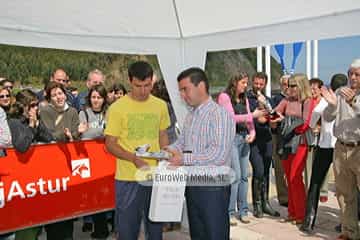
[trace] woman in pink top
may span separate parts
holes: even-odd
[[[248,74],[243,72],[232,77],[229,82],[228,86],[224,92],[219,95],[218,99],[218,103],[224,107],[233,117],[236,122],[236,134],[233,145],[231,166],[235,173],[236,178],[231,187],[231,191],[229,207],[230,223],[232,225],[237,225],[236,217],[238,217],[241,222],[246,223],[250,222],[247,216],[248,208],[247,198],[248,188],[248,174],[247,170],[248,166],[250,149],[249,145],[255,138],[255,130],[253,120],[255,118],[265,115],[265,110],[256,110],[251,114],[248,100],[246,96],[246,92],[248,81]],[[238,213],[236,213],[236,202],[237,204]]]
[[[305,135],[305,132],[309,130],[309,124],[311,117],[312,110],[315,105],[311,98],[311,94],[309,82],[305,74],[294,74],[289,80],[288,97],[282,100],[275,109],[279,113],[280,113],[286,117],[297,117],[303,119],[304,123],[294,129],[295,136],[300,136],[300,141],[295,152],[288,154],[286,158],[281,160],[286,175],[288,186],[288,217],[285,221],[290,221],[295,224],[300,224],[303,222],[305,215],[305,203],[306,197],[305,188],[302,175],[305,165],[307,156],[308,148]]]

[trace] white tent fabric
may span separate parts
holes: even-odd
[[[172,99],[179,122],[183,120],[186,110],[178,95],[176,77],[178,73],[186,67],[193,66],[204,67],[207,51],[238,49],[278,43],[284,43],[314,39],[321,39],[355,35],[360,35],[360,28],[354,24],[360,19],[360,0],[319,0],[315,1],[295,0],[275,0],[269,1],[255,0],[249,1],[229,0],[225,1],[205,0],[158,0],[154,1],[142,0],[122,1],[116,0],[94,1],[78,0],[49,1],[43,0],[2,0],[1,4],[0,19],[0,43],[14,45],[100,52],[137,54],[157,54],[162,72],[165,78],[168,90]]]

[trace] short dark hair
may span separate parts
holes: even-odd
[[[132,81],[133,77],[135,77],[140,80],[142,81],[145,80],[145,79],[153,76],[153,70],[150,64],[144,61],[137,61],[129,66],[128,71],[128,76],[130,81]]]
[[[185,70],[178,75],[177,80],[179,82],[183,79],[188,77],[190,78],[190,82],[194,84],[197,87],[200,82],[204,82],[206,88],[206,92],[209,93],[209,82],[207,77],[205,73],[202,69],[196,67],[192,67]]]
[[[317,84],[320,89],[323,85],[323,81],[321,79],[317,78],[313,78],[309,80],[310,85],[313,84]]]
[[[264,72],[258,72],[254,74],[252,80],[253,82],[255,78],[257,78],[264,79],[266,84],[268,80],[268,77],[266,73]]]
[[[51,98],[51,92],[53,89],[60,88],[66,96],[66,91],[64,86],[62,84],[55,82],[50,82],[46,85],[45,90],[46,94],[45,99],[50,102]]]
[[[331,78],[330,86],[333,91],[334,91],[343,86],[347,85],[348,79],[346,75],[341,73],[337,73],[339,74],[334,74]]]

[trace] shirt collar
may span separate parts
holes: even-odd
[[[198,106],[197,107],[193,107],[192,110],[193,113],[199,113],[206,110],[208,107],[209,106],[211,105],[213,101],[211,97],[209,95],[208,99]]]

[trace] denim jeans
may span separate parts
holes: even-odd
[[[249,160],[250,148],[249,144],[245,142],[245,137],[239,134],[236,134],[233,144],[232,153],[231,167],[235,172],[235,180],[231,186],[231,190],[229,208],[229,214],[233,216],[236,212],[236,202],[239,216],[246,216],[248,211],[248,204],[247,200],[248,188],[248,166]]]

